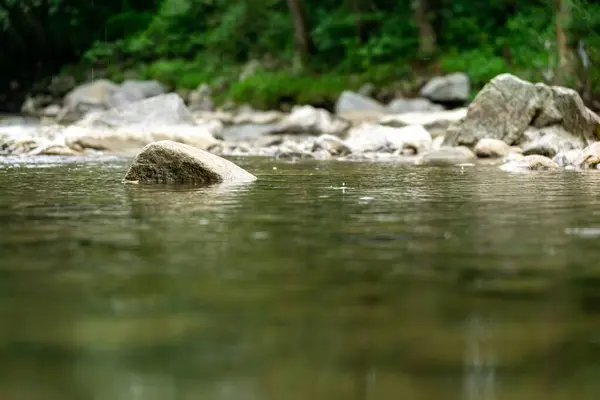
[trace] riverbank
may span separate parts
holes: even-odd
[[[289,112],[257,110],[244,106],[229,110],[215,107],[210,101],[210,93],[201,87],[190,102],[154,81],[128,81],[120,85],[101,79],[75,89],[64,98],[62,107],[54,107],[54,115],[44,115],[37,125],[11,125],[0,128],[0,148],[3,154],[30,157],[43,155],[78,156],[101,153],[106,154],[134,155],[149,143],[161,140],[181,142],[223,156],[258,156],[289,160],[315,159],[320,160],[401,162],[419,165],[452,165],[482,162],[500,164],[506,169],[524,169],[595,168],[600,161],[600,117],[585,106],[577,93],[570,89],[530,83],[509,74],[498,75],[484,87],[467,107],[447,109],[440,103],[466,99],[469,83],[464,74],[454,74],[432,79],[421,89],[422,99],[397,99],[384,105],[364,94],[346,91],[338,98],[333,112],[308,105],[294,106]]]

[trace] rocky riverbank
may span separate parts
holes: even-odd
[[[431,79],[421,90],[421,99],[396,99],[385,105],[369,97],[366,93],[342,92],[333,112],[306,105],[293,107],[289,112],[256,110],[246,107],[216,109],[210,98],[210,90],[203,85],[185,99],[177,93],[168,93],[160,83],[152,81],[127,81],[120,85],[104,80],[95,81],[73,89],[57,104],[23,107],[42,118],[38,125],[0,125],[0,154],[27,157],[42,155],[70,156],[102,153],[134,155],[150,142],[169,140],[190,145],[222,156],[259,156],[290,160],[307,159],[326,160],[403,162],[420,165],[473,163],[477,161],[500,164],[506,170],[523,169],[593,168],[600,163],[600,117],[586,107],[577,93],[569,89],[530,83],[508,74],[499,75],[488,83],[467,107],[446,109],[440,104],[466,102],[470,84],[463,73]]]

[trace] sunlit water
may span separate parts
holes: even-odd
[[[556,172],[509,174],[492,167],[414,167],[382,163],[292,163],[244,159],[236,161],[259,177],[257,183],[207,188],[128,185],[120,183],[130,161],[111,158],[56,163],[51,157],[27,164],[17,158],[0,161],[0,399],[147,399],[274,399],[436,399],[597,399],[600,392],[600,172]]]

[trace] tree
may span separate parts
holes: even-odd
[[[293,24],[294,30],[295,54],[295,58],[294,60],[296,68],[303,68],[306,66],[310,54],[313,50],[313,44],[308,32],[304,8],[301,0],[287,0],[287,4],[289,9]]]
[[[575,54],[569,40],[568,31],[571,20],[570,0],[554,0],[555,13],[556,43],[559,59],[559,65],[555,80],[555,84],[566,85],[568,80],[573,78],[575,70]]]
[[[412,0],[413,17],[418,31],[419,47],[419,54],[423,56],[427,56],[435,53],[437,46],[437,40],[435,31],[431,22],[431,11],[430,0]]]

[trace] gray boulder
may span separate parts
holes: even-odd
[[[339,97],[335,106],[335,113],[339,115],[347,112],[358,111],[379,111],[383,112],[385,108],[382,104],[370,98],[351,91],[344,91]]]
[[[465,145],[471,147],[483,138],[499,139],[510,145],[520,145],[541,148],[531,143],[550,133],[559,138],[562,145],[553,146],[551,153],[574,148],[582,148],[596,140],[600,134],[600,118],[590,110],[586,108],[578,94],[573,90],[561,87],[552,87],[541,83],[533,84],[509,74],[502,74],[489,81],[469,106],[465,117],[451,125],[447,130],[445,144],[451,146]],[[563,149],[563,144],[569,148]]]
[[[468,98],[470,90],[470,81],[468,76],[464,73],[453,73],[445,76],[432,78],[420,91],[420,95],[435,102],[451,102],[453,101],[466,102]]]
[[[148,184],[153,183],[188,183],[208,185],[226,182],[249,182],[256,181],[256,177],[233,163],[218,156],[191,146],[171,141],[158,141],[145,146],[135,158],[124,179],[125,182],[132,182]]]
[[[171,140],[191,145],[203,149],[207,149],[218,142],[215,136],[222,136],[223,124],[216,120],[202,125],[198,124],[179,96],[173,93],[152,97],[141,101],[105,111],[91,114],[79,122],[68,127],[64,131],[65,143],[70,147],[79,151],[88,148],[112,152],[127,153],[138,151],[146,145],[154,141],[163,140]]]
[[[79,120],[91,112],[108,110],[113,108],[117,108],[165,93],[166,89],[163,85],[156,81],[137,81],[129,80],[125,81],[120,85],[105,79],[100,79],[83,84],[75,88],[68,93],[63,100],[63,110],[57,115],[57,120],[62,123],[71,123]]]

